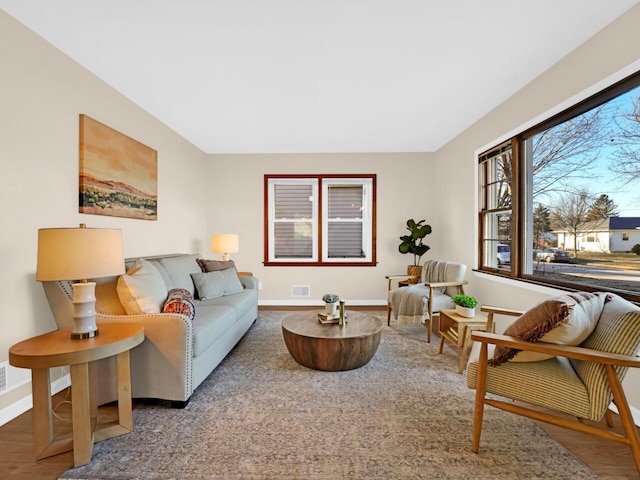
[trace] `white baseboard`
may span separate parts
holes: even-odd
[[[33,407],[33,402],[32,395],[30,394],[0,411],[0,426],[10,421],[29,410]],[[63,390],[71,385],[70,379],[70,375],[66,373],[66,375],[52,382],[51,387],[52,394],[56,394]]]
[[[313,307],[324,308],[324,302],[317,300],[259,300],[258,305],[261,306],[278,306],[289,307],[293,306],[308,307]],[[346,308],[350,306],[386,306],[387,304],[386,300],[347,300],[345,304]]]
[[[640,410],[632,406],[630,406],[630,410],[636,426],[640,426]],[[614,412],[618,414],[618,410],[615,404],[613,402],[609,405],[609,409]]]

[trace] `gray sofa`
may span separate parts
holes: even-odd
[[[258,309],[258,280],[250,275],[238,276],[242,285],[240,292],[205,300],[197,300],[198,294],[191,274],[202,275],[203,271],[197,261],[202,256],[189,254],[178,254],[150,257],[144,257],[160,274],[167,294],[172,288],[184,288],[194,294],[195,315],[193,322],[187,315],[176,313],[149,313],[127,314],[118,292],[118,277],[110,277],[97,280],[96,293],[97,324],[121,322],[131,322],[143,325],[145,330],[145,341],[131,351],[132,397],[170,400],[175,407],[185,406],[194,391],[226,356],[257,319]],[[71,282],[42,282],[59,329],[72,329],[72,291]],[[98,405],[117,400],[116,382],[107,379],[116,379],[115,358],[97,361],[98,389]],[[126,261],[128,272],[137,259]]]

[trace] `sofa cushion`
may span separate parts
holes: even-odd
[[[171,279],[167,271],[163,265],[162,265],[158,259],[149,259],[148,261],[158,270],[166,285],[168,291],[169,291],[175,288]]]
[[[548,299],[534,306],[522,315],[504,331],[505,335],[513,336],[526,341],[535,342],[540,341],[548,343],[567,345],[579,345],[589,336],[595,327],[602,311],[606,294],[598,293],[579,292],[569,293]],[[553,356],[535,352],[522,352],[516,349],[497,346],[491,364],[497,366],[509,360],[527,362],[545,360]]]
[[[174,313],[186,315],[188,317],[193,320],[195,316],[195,308],[193,296],[187,289],[173,289],[169,291],[167,299],[163,307],[163,313]]]
[[[238,277],[237,273],[234,268],[219,271],[194,273],[191,276],[198,292],[198,297],[203,300],[217,297],[225,295],[230,295],[242,292],[244,288]]]
[[[198,312],[193,324],[194,333],[193,352],[193,357],[198,357],[219,339],[223,336],[224,333],[236,323],[237,317],[235,310],[232,307],[222,306],[198,305]]]
[[[190,275],[202,271],[197,262],[198,255],[180,255],[172,257],[160,258],[159,261],[166,270],[171,280],[173,288],[184,288],[194,295],[195,295],[195,288]]]
[[[196,260],[200,266],[203,272],[208,272],[224,270],[231,268],[236,268],[233,260],[222,261],[201,259],[200,258]]]
[[[225,306],[234,307],[238,319],[247,314],[250,310],[256,308],[258,297],[258,293],[257,289],[252,289],[246,288],[241,293],[219,297],[214,299],[202,300],[195,301],[197,311],[200,311],[200,305],[208,305]]]
[[[165,283],[157,269],[147,261],[143,259],[138,259],[129,269],[125,274],[119,277],[116,288],[119,299],[127,314],[132,315],[146,313],[160,313],[168,293]]]

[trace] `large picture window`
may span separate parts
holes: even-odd
[[[375,239],[375,209],[376,175],[291,175],[285,176],[265,175],[265,265],[300,265],[343,266],[347,265],[370,266],[376,264]]]
[[[636,301],[640,299],[640,224],[640,72],[479,155],[479,224],[480,270],[528,281],[572,289],[611,291]],[[500,258],[500,250],[509,250],[509,265]]]

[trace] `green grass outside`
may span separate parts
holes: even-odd
[[[569,252],[572,257],[571,259],[571,263],[576,264],[580,264],[612,268],[616,268],[634,270],[640,270],[640,256],[629,252],[602,253],[598,252],[588,252],[582,251],[578,253],[578,257],[573,257],[573,252]]]

